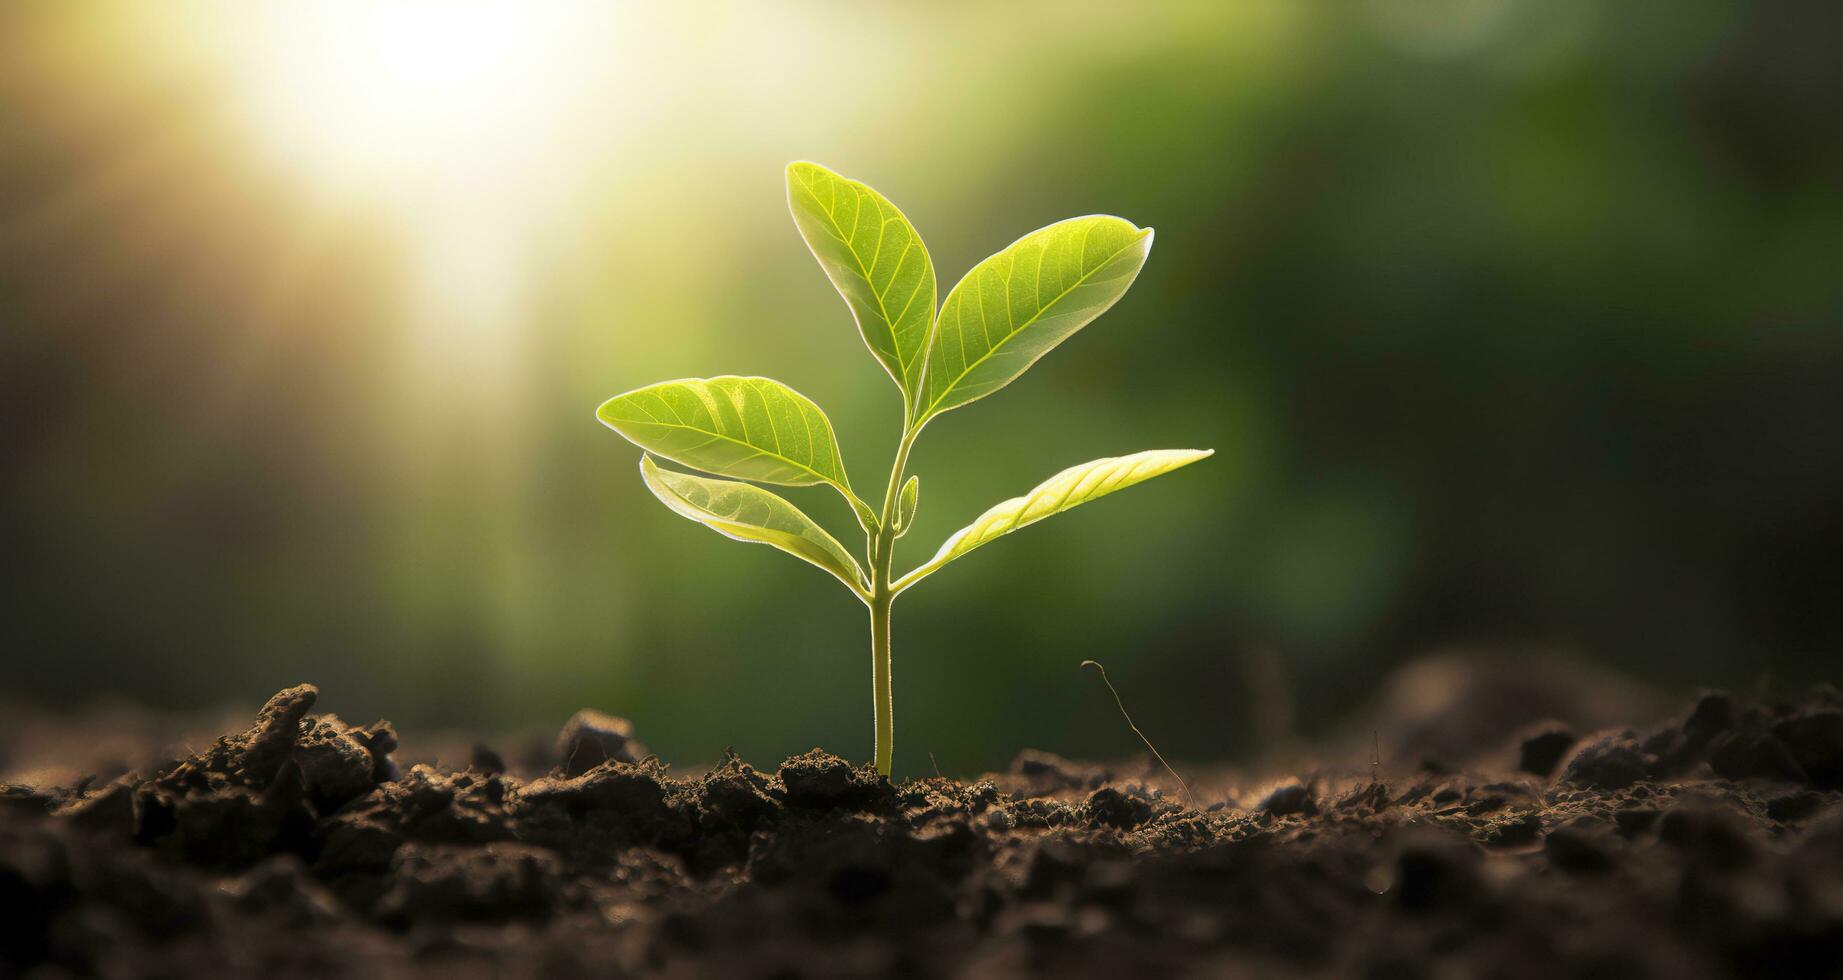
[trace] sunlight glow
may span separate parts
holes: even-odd
[[[373,185],[404,180],[419,171],[457,167],[477,178],[513,179],[537,145],[556,141],[573,95],[588,80],[583,8],[569,4],[528,4],[504,0],[324,0],[312,4],[269,1],[246,6],[235,43],[243,89],[256,131],[285,156],[325,177]]]
[[[430,620],[466,616],[507,637],[529,627],[535,557],[530,478],[540,310],[545,257],[567,236],[605,163],[629,104],[615,71],[622,6],[589,0],[244,0],[234,5],[213,3],[175,28],[201,45],[225,74],[225,89],[262,166],[290,178],[330,212],[365,220],[399,243],[406,262],[403,333],[372,422],[388,461],[379,474],[406,509],[383,548],[397,568],[406,602],[426,602]],[[414,600],[431,563],[474,569],[476,580],[458,592],[440,589]],[[451,542],[440,528],[464,514],[469,533]]]
[[[335,200],[358,202],[398,222],[420,273],[415,296],[425,319],[445,331],[510,332],[534,236],[582,181],[601,130],[584,122],[582,113],[611,60],[608,8],[586,2],[522,3],[515,0],[263,0],[239,6],[222,22],[230,34],[222,40],[252,137],[280,164]],[[503,352],[481,351],[491,361]]]

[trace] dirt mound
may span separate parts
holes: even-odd
[[[1766,704],[1710,693],[1673,722],[1648,732],[1533,727],[1513,769],[1379,778],[1305,773],[1251,796],[1247,810],[1222,801],[1198,810],[1103,769],[1029,752],[1008,771],[971,783],[935,778],[895,785],[818,749],[764,772],[733,756],[703,775],[679,779],[654,757],[638,757],[631,725],[599,713],[577,716],[559,739],[557,769],[529,781],[507,773],[489,750],[469,770],[396,765],[390,724],[357,727],[313,710],[319,692],[304,685],[277,693],[250,728],[152,773],[66,787],[0,786],[0,976],[624,976],[1127,975],[1830,976],[1843,964],[1843,700],[1827,689],[1796,703]]]

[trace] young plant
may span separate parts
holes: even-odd
[[[1117,217],[1098,215],[1069,219],[1032,232],[975,266],[936,308],[937,284],[931,259],[918,233],[903,214],[875,189],[804,161],[786,169],[788,201],[799,232],[853,314],[862,338],[902,393],[905,422],[880,507],[865,502],[851,487],[831,423],[816,403],[783,384],[767,378],[727,376],[666,381],[610,398],[596,412],[602,422],[646,451],[640,463],[643,482],[669,509],[737,540],[769,544],[828,571],[870,609],[876,769],[888,777],[893,753],[890,621],[894,598],[954,560],[1014,530],[1207,457],[1213,450],[1153,450],[1096,460],[1065,469],[1029,492],[996,505],[947,539],[932,558],[900,576],[892,575],[895,542],[911,528],[918,503],[919,479],[905,473],[913,443],[929,421],[1007,386],[1044,355],[1114,305],[1135,279],[1149,254],[1154,232]],[[746,481],[786,486],[828,485],[849,503],[865,536],[868,570],[832,535],[783,497]],[[729,480],[661,469],[651,457],[664,458]]]

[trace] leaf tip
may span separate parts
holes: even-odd
[[[604,425],[618,432],[619,430],[614,421],[613,406],[626,395],[616,395],[606,400],[596,407],[595,413],[596,419]]]
[[[805,174],[832,174],[830,170],[822,165],[810,160],[795,160],[786,165],[785,172],[787,179],[791,182],[799,176]]]
[[[815,170],[824,171],[818,165],[806,160],[796,160],[787,164],[784,171],[786,194],[789,208],[794,213],[797,221],[800,207],[797,198],[804,184],[810,183],[805,176]]]

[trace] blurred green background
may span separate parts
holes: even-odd
[[[919,225],[947,289],[968,266],[1032,228],[1079,213],[1112,212],[1159,231],[1151,262],[1125,301],[1000,394],[932,424],[916,450],[922,508],[898,562],[909,566],[988,505],[1080,460],[1160,446],[1215,446],[1217,458],[985,548],[905,597],[895,611],[897,771],[996,767],[1027,745],[1083,756],[1135,750],[1081,658],[1100,659],[1168,756],[1243,756],[1279,697],[1306,731],[1329,725],[1404,660],[1429,650],[1553,646],[1670,686],[1796,684],[1836,676],[1843,649],[1843,75],[1843,9],[1828,0],[1406,0],[1346,2],[759,4],[148,3],[6,3],[0,14],[0,695],[69,706],[114,693],[171,709],[257,699],[306,679],[344,716],[481,731],[553,726],[585,704],[625,715],[670,762],[710,761],[730,744],[760,763],[819,744],[861,760],[870,754],[868,641],[864,610],[824,575],[764,548],[739,546],[667,513],[639,484],[636,452],[591,417],[605,396],[663,378],[740,372],[781,378],[829,410],[858,483],[882,486],[900,405],[787,216],[781,167],[810,158],[877,186]],[[841,535],[856,528],[833,494],[789,492]]]

